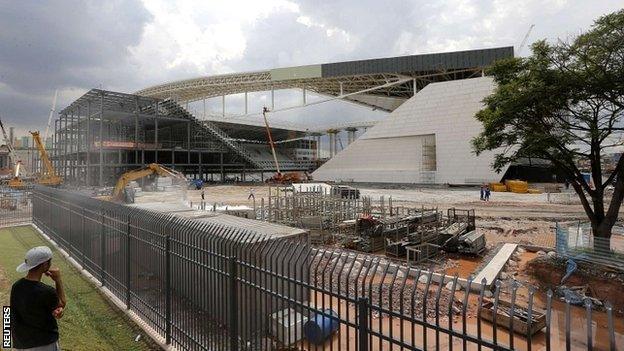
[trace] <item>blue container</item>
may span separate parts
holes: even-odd
[[[325,314],[317,314],[306,322],[304,326],[304,334],[307,339],[314,344],[319,345],[323,343],[329,336],[339,328],[340,323],[338,314],[333,309],[327,309],[322,311]]]

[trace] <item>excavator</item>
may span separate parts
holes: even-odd
[[[111,196],[104,197],[105,200],[118,202],[122,202],[124,193],[124,188],[132,181],[155,174],[162,177],[169,177],[183,181],[186,183],[186,177],[181,173],[155,163],[153,163],[143,168],[129,171],[121,175],[114,188]]]
[[[40,155],[40,159],[42,163],[42,172],[37,179],[36,182],[41,185],[52,186],[57,186],[63,183],[63,179],[57,175],[52,163],[49,158],[44,146],[42,142],[38,131],[30,131],[32,136],[35,144],[38,150]]]

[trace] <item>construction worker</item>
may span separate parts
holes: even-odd
[[[253,199],[255,202],[255,196],[254,189],[252,188],[250,188],[249,193],[248,200]]]
[[[31,249],[26,253],[24,262],[17,267],[17,272],[27,272],[26,276],[13,284],[10,297],[11,313],[11,328],[13,340],[13,346],[15,350],[60,351],[58,325],[56,319],[62,318],[66,304],[66,300],[59,268],[51,267],[52,253],[49,247],[40,246]],[[43,274],[49,277],[55,282],[55,288],[41,282]]]

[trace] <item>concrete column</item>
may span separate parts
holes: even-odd
[[[271,110],[272,112],[275,108],[275,98],[274,89],[272,86],[271,91]]]
[[[328,132],[329,138],[329,142],[330,158],[334,157],[337,151],[337,135],[338,131],[336,130],[329,130]]]
[[[317,154],[317,160],[321,158],[321,149],[322,135],[318,135],[317,138],[317,150],[316,148]]]
[[[302,105],[305,106],[306,104],[306,91],[305,86],[302,90]]]
[[[347,140],[348,145],[355,141],[356,136],[357,128],[348,128],[345,130],[349,133],[347,134],[348,138],[348,142]]]
[[[225,101],[225,95],[222,95],[222,116],[225,117],[226,109],[225,104],[226,106]]]
[[[248,113],[248,92],[245,92],[244,95],[244,114],[247,115]]]

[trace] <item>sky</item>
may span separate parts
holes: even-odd
[[[518,47],[531,25],[535,25],[527,44],[539,39],[555,40],[570,38],[589,28],[595,18],[622,8],[622,1],[574,1],[558,0],[488,1],[468,0],[422,1],[336,0],[332,1],[292,0],[241,1],[237,0],[183,1],[148,0],[66,1],[22,1],[0,0],[0,117],[7,126],[15,127],[17,135],[36,129],[45,130],[55,90],[59,91],[57,110],[61,109],[93,87],[130,93],[149,86],[170,81],[209,75],[329,62],[505,46]],[[294,110],[278,118],[307,125],[343,121],[384,118],[382,113],[343,102],[332,102]],[[296,104],[299,98],[295,93],[281,92],[277,104]],[[233,112],[240,106],[240,99],[231,96],[227,103]],[[256,104],[266,100],[266,94],[255,94]],[[518,54],[527,55],[530,50],[526,47]],[[209,102],[209,106],[219,109],[216,102]]]

